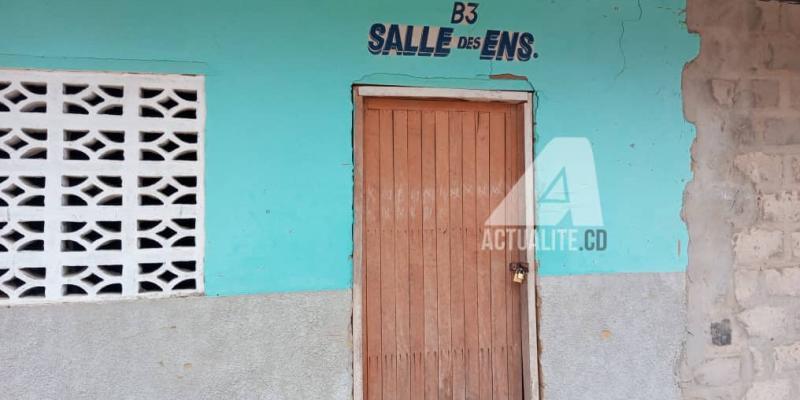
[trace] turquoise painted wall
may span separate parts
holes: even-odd
[[[12,67],[196,73],[207,74],[207,220],[206,287],[209,295],[347,288],[351,285],[352,162],[350,85],[357,81],[467,88],[519,88],[519,82],[489,81],[488,74],[509,73],[527,76],[538,93],[537,144],[562,136],[589,137],[595,154],[600,192],[609,244],[605,252],[542,252],[540,273],[550,275],[620,272],[682,271],[685,267],[686,229],[679,216],[684,186],[690,175],[689,147],[695,133],[682,117],[680,82],[683,65],[697,53],[697,40],[686,32],[682,0],[509,0],[481,2],[477,25],[456,27],[456,35],[482,35],[487,28],[533,32],[540,58],[526,63],[479,61],[477,51],[454,51],[450,58],[374,57],[366,49],[367,31],[374,21],[448,26],[453,2],[422,0],[399,1],[371,0],[314,1],[112,0],[0,0],[0,12],[4,17],[4,32],[0,47],[0,67]]]

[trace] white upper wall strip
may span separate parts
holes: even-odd
[[[454,99],[476,101],[489,101],[512,102],[518,103],[528,101],[529,92],[519,91],[482,90],[462,89],[423,88],[415,87],[377,86],[359,86],[357,89],[360,96],[367,97],[395,97],[418,98],[433,98]]]

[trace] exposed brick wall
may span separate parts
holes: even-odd
[[[688,278],[688,315],[687,338],[679,377],[684,399],[701,400],[800,400],[800,6],[754,0],[687,0],[687,23],[690,30],[701,35],[701,53],[687,68],[684,75],[685,113],[697,128],[697,139],[692,149],[694,178],[686,190],[684,212],[690,235]]]

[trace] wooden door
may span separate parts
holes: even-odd
[[[363,262],[363,378],[365,399],[523,399],[523,362],[520,285],[513,282],[508,263],[525,261],[524,250],[483,248],[484,223],[522,175],[524,166],[522,105],[502,103],[374,98],[363,98],[362,111],[363,142],[360,151],[361,168],[356,187],[357,204],[363,204],[361,253]],[[505,212],[510,221],[523,221],[522,199],[515,199]]]

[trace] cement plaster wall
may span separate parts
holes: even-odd
[[[351,291],[343,291],[218,298],[200,297],[163,300],[142,300],[101,304],[70,304],[0,308],[0,400],[141,399],[344,399],[352,397],[352,352],[350,331]]]
[[[540,280],[541,314],[540,338],[544,396],[545,400],[625,400],[630,399],[671,400],[681,398],[674,368],[683,342],[685,322],[685,281],[683,273],[659,273],[655,274],[620,274],[609,276],[546,277]]]

